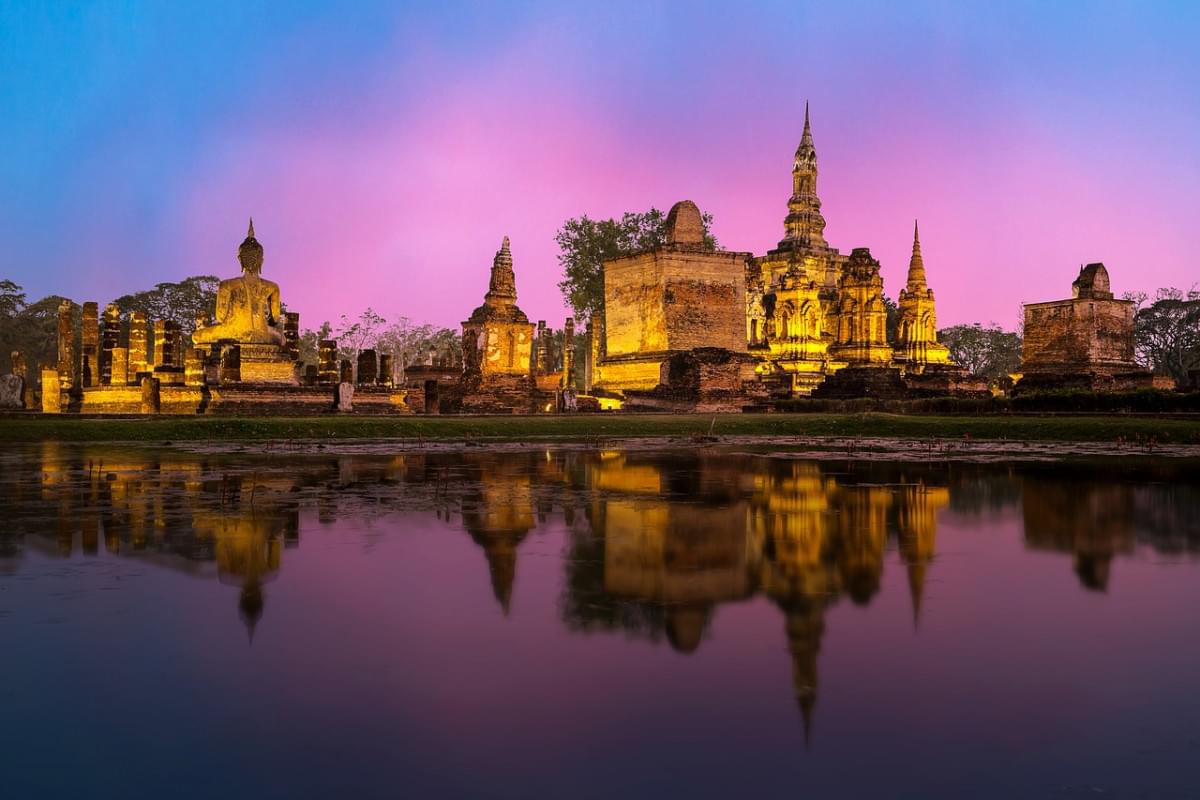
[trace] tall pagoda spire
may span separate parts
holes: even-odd
[[[926,276],[920,247],[918,223],[914,219],[914,236],[911,256],[908,271],[906,288],[910,291],[925,290],[927,286]]]
[[[785,220],[786,235],[782,245],[801,243],[823,248],[828,247],[823,235],[826,222],[820,212],[821,204],[816,187],[818,174],[817,157],[812,135],[808,103],[806,101],[804,126],[801,139],[796,151],[793,166],[793,193],[788,203],[789,213]]]
[[[515,277],[509,239],[506,235],[500,248],[495,255],[491,272],[489,287],[486,297],[487,302],[500,301],[515,302],[516,298]]]

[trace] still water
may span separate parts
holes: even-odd
[[[740,797],[752,794],[821,798],[1200,797],[1200,479],[1194,465],[812,461],[799,454],[721,448],[669,451],[557,450],[405,454],[198,454],[170,448],[47,445],[6,449],[0,466],[0,797]]]

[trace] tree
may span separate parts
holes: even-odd
[[[1159,374],[1171,376],[1179,385],[1187,384],[1189,371],[1200,369],[1200,293],[1194,290],[1186,294],[1177,288],[1163,288],[1158,291],[1153,304],[1136,310],[1134,336],[1136,357],[1141,363]],[[1126,297],[1141,306],[1147,299],[1144,293]]]
[[[0,280],[0,321],[10,319],[18,314],[26,306],[26,294],[21,286],[10,280]]]
[[[558,285],[564,299],[573,309],[578,322],[584,323],[603,309],[603,261],[633,254],[662,244],[666,237],[666,215],[660,209],[652,208],[643,213],[625,213],[621,219],[593,220],[585,215],[565,221],[555,236],[561,253],[557,256],[565,277]],[[712,216],[706,213],[702,218],[705,230],[705,243],[709,250],[716,250],[717,242],[711,233]]]
[[[991,379],[1001,378],[1020,369],[1022,338],[1013,332],[1004,331],[994,322],[986,326],[976,323],[971,325],[959,325],[943,329],[938,332],[939,341],[950,349],[952,359],[975,376]]]
[[[439,328],[428,324],[416,325],[408,318],[402,317],[377,336],[377,347],[380,351],[393,353],[399,363],[408,364],[423,363],[431,353],[434,358],[456,363],[462,363],[462,345],[461,336],[457,331],[446,328]]]
[[[220,281],[216,276],[199,275],[186,278],[176,283],[166,282],[160,283],[151,289],[119,297],[112,301],[121,311],[122,319],[127,321],[132,312],[143,312],[150,323],[159,320],[168,320],[177,323],[187,337],[195,331],[197,318],[210,319],[215,309],[216,294]]]
[[[884,294],[882,297],[886,313],[885,327],[886,333],[886,341],[893,344],[897,341],[900,316],[899,308],[894,300]]]
[[[379,330],[387,323],[385,319],[369,307],[361,313],[357,321],[351,322],[346,315],[342,315],[335,336],[339,346],[339,356],[344,359],[354,360],[359,350],[375,348]]]

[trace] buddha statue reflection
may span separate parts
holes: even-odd
[[[192,338],[195,345],[210,345],[222,341],[233,341],[241,344],[264,345],[281,345],[284,340],[281,324],[282,317],[279,285],[261,277],[264,249],[255,237],[252,218],[246,239],[240,245],[237,255],[243,272],[240,277],[225,280],[220,283],[217,292],[215,323],[197,327]]]

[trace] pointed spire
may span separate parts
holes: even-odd
[[[249,219],[249,223],[247,237],[248,239],[252,239],[256,238],[254,228],[252,216]]]
[[[809,105],[806,100],[805,107],[805,113],[804,124],[801,141],[797,152],[813,152],[815,149],[811,129],[809,110]]]
[[[487,297],[488,300],[502,300],[515,301],[516,297],[515,280],[509,237],[504,235],[501,247],[495,254]]]
[[[911,258],[908,272],[906,289],[910,291],[923,290],[927,289],[926,276],[920,247],[918,222],[914,219],[914,235]]]

